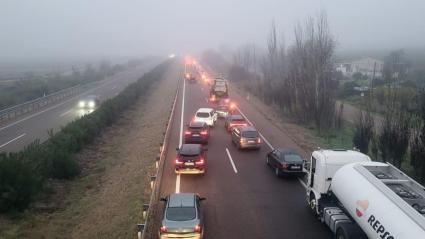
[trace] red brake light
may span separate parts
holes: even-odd
[[[194,163],[197,165],[204,165],[205,162],[203,158],[202,158]]]
[[[207,135],[208,133],[208,131],[206,130],[203,131],[202,130],[200,134],[203,135]]]
[[[182,161],[177,158],[175,161],[175,164],[178,165],[182,165],[183,163],[183,161]]]
[[[192,133],[189,131],[185,131],[185,135],[190,135]]]
[[[202,227],[200,225],[196,225],[194,229],[195,232],[201,232],[202,231]]]
[[[166,226],[162,225],[160,228],[160,232],[163,233],[167,232],[167,230]]]

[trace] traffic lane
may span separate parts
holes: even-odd
[[[120,73],[111,79],[97,84],[92,88],[81,94],[58,104],[49,107],[10,124],[0,128],[0,151],[12,152],[20,150],[38,138],[41,142],[48,138],[48,130],[52,128],[55,132],[68,123],[82,116],[81,112],[76,106],[79,100],[85,96],[91,94],[100,94],[104,100],[114,96],[114,92],[120,91],[126,86],[140,77],[145,72],[150,68],[142,66],[129,72]],[[12,140],[23,134],[25,134],[25,136],[13,141]],[[116,85],[117,87],[113,89],[109,85]]]
[[[278,178],[270,167],[266,164],[265,155],[271,150],[267,145],[263,144],[260,150],[238,150],[233,146],[229,148],[235,162],[238,166],[238,174],[243,180],[240,185],[243,197],[247,202],[247,208],[251,208],[256,211],[256,216],[262,219],[261,235],[267,235],[265,238],[280,238],[284,237],[291,238],[331,238],[332,234],[312,214],[309,210],[305,198],[305,188],[301,185],[296,177],[284,177]],[[305,229],[307,224],[309,230]]]
[[[207,198],[204,205],[206,223],[205,234],[206,238],[267,238],[261,229],[263,226],[262,220],[257,215],[256,209],[249,206],[249,201],[243,187],[244,181],[240,174],[240,168],[237,162],[234,162],[236,171],[233,168],[231,161],[226,152],[226,148],[231,148],[231,144],[227,133],[224,128],[224,123],[221,119],[212,131],[207,154],[207,170],[205,176],[189,175],[183,175],[181,182],[182,191],[191,192],[196,192]]]
[[[236,172],[234,171],[233,166],[227,154],[226,149],[232,147],[229,134],[224,127],[224,119],[219,119],[215,127],[210,130],[210,137],[207,154],[207,167],[205,176],[195,175],[181,175],[181,192],[194,192],[198,193],[207,199],[204,205],[206,225],[205,232],[206,238],[269,238],[264,236],[268,233],[263,230],[264,226],[261,218],[257,216],[256,209],[251,207],[246,195],[241,186],[245,181],[238,175],[237,162],[235,166]],[[185,119],[191,119],[198,108],[205,107],[215,107],[207,102],[208,90],[204,90],[206,86],[202,83],[196,84],[187,84],[185,114]]]
[[[280,238],[284,237],[293,238],[331,238],[332,234],[310,213],[305,200],[305,188],[301,185],[296,177],[283,178],[276,178],[272,170],[265,162],[265,155],[272,150],[264,141],[260,150],[237,150],[231,142],[230,133],[227,133],[223,126],[219,125],[219,128],[214,129],[215,136],[215,140],[221,143],[218,151],[214,149],[215,144],[208,153],[217,156],[223,147],[228,148],[239,174],[229,182],[230,177],[216,177],[225,181],[224,185],[228,185],[232,182],[238,190],[235,202],[244,204],[242,207],[242,211],[238,210],[231,214],[231,221],[223,223],[225,225],[208,225],[209,229],[213,229],[214,232],[226,225],[234,225],[238,226],[239,223],[247,228],[252,228],[244,238]],[[280,146],[297,149],[299,147],[294,142],[283,133],[274,129],[270,129],[274,133],[279,133],[275,137],[279,139]],[[248,111],[244,113],[251,122],[255,121],[267,122],[264,116],[260,114],[253,121],[251,115],[259,112],[254,109],[254,112]],[[271,144],[275,143],[275,138],[269,140],[270,131],[254,125]],[[227,210],[231,210],[235,208],[234,203],[229,205],[231,207],[223,206]],[[206,215],[216,218],[215,214],[219,214],[220,210],[212,210],[214,215]],[[243,100],[236,98],[238,103],[241,102],[240,107],[245,108]],[[242,216],[239,220],[233,220],[236,214]],[[218,218],[229,218],[224,214]],[[245,212],[255,212],[251,216]],[[305,225],[309,225],[309,230],[305,230]],[[197,190],[203,189],[201,184]],[[229,197],[224,199],[230,201]],[[257,221],[258,217],[262,220]]]
[[[241,111],[246,117],[260,132],[271,144],[275,148],[290,148],[295,150],[299,152],[306,160],[311,152],[307,152],[300,147],[296,142],[287,135],[284,131],[273,124],[246,99],[246,98],[234,91],[232,91],[231,97],[235,100],[238,107]]]

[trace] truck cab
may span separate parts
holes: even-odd
[[[307,182],[306,198],[309,205],[314,214],[319,215],[322,213],[321,207],[317,206],[321,203],[325,203],[329,197],[328,196],[331,191],[331,184],[334,174],[342,167],[351,163],[368,162],[372,161],[368,156],[360,152],[353,150],[327,150],[321,149],[319,150],[313,151],[310,161],[310,167],[307,176],[308,177]]]

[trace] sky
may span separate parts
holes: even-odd
[[[279,32],[285,36],[285,40],[289,45],[293,36],[294,24],[302,23],[310,16],[316,16],[322,11],[326,12],[332,33],[338,42],[338,50],[413,48],[425,48],[425,0],[419,0],[213,0],[0,0],[0,59],[27,59],[50,58],[91,57],[127,57],[150,55],[166,55],[170,53],[198,53],[203,50],[222,46],[235,47],[249,43],[264,45],[273,20]]]

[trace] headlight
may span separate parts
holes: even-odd
[[[78,103],[79,107],[85,107],[85,102],[83,101],[79,101],[79,105]]]
[[[90,101],[88,104],[88,107],[93,108],[95,107],[95,102],[94,101]]]

